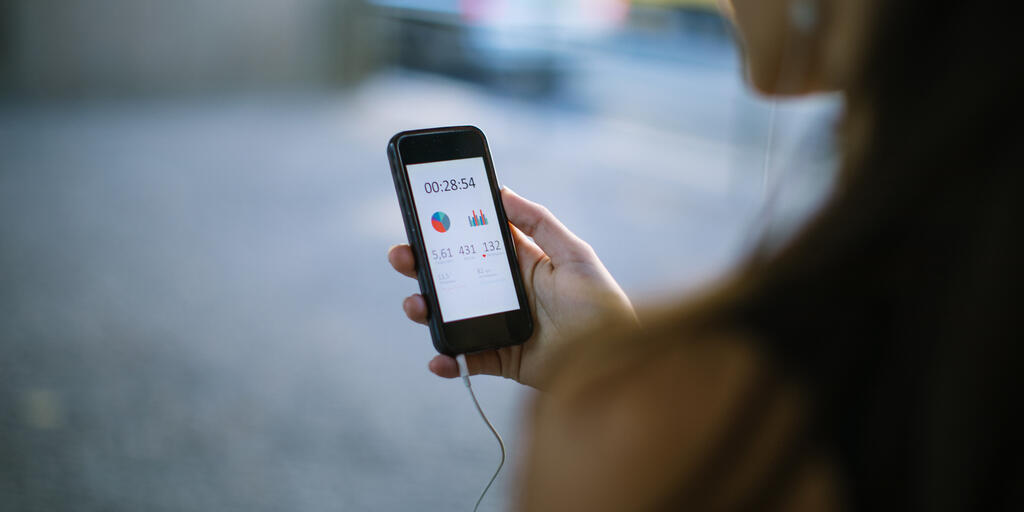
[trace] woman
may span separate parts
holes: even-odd
[[[1016,389],[1022,361],[1010,348],[1022,338],[1017,320],[1022,287],[1024,217],[1018,195],[1024,186],[1015,146],[1021,131],[1008,122],[1021,120],[1024,83],[1014,18],[999,10],[940,0],[734,0],[728,9],[741,35],[751,84],[768,95],[841,90],[847,101],[840,134],[842,177],[826,206],[782,249],[754,254],[723,282],[678,305],[644,316],[644,328],[634,328],[631,304],[591,250],[543,208],[505,190],[503,194],[539,327],[526,345],[470,356],[472,372],[500,375],[542,389],[529,420],[529,449],[520,479],[523,510],[842,509],[992,510],[1009,508],[1024,500]],[[415,277],[410,248],[396,245],[388,256],[397,271]],[[439,355],[429,365],[441,377],[457,377],[454,359]],[[411,296],[402,305],[411,320],[425,321],[423,298]]]

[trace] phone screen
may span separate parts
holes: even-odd
[[[495,209],[495,199],[492,195],[483,157],[470,158],[406,165],[419,224],[443,322],[449,322],[510,311],[519,309],[519,302]]]

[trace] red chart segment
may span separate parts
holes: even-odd
[[[433,228],[437,231],[443,233],[447,231],[450,227],[450,219],[446,213],[439,211],[433,214],[431,218],[431,223]]]

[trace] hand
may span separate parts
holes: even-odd
[[[610,321],[636,322],[635,313],[629,300],[587,243],[575,236],[545,208],[503,188],[502,199],[509,220],[528,297],[534,317],[534,333],[525,344],[471,354],[466,357],[471,374],[500,375],[537,388],[546,366],[558,345],[587,330]],[[389,248],[388,260],[399,273],[416,279],[415,260],[409,245],[403,244]],[[412,321],[427,324],[427,305],[421,294],[414,294],[403,301],[403,310]],[[439,354],[430,361],[429,368],[436,375],[447,378],[459,377],[456,359]]]

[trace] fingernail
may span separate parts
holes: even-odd
[[[403,300],[402,307],[406,314],[410,314],[410,310],[411,306],[409,297],[408,297]]]

